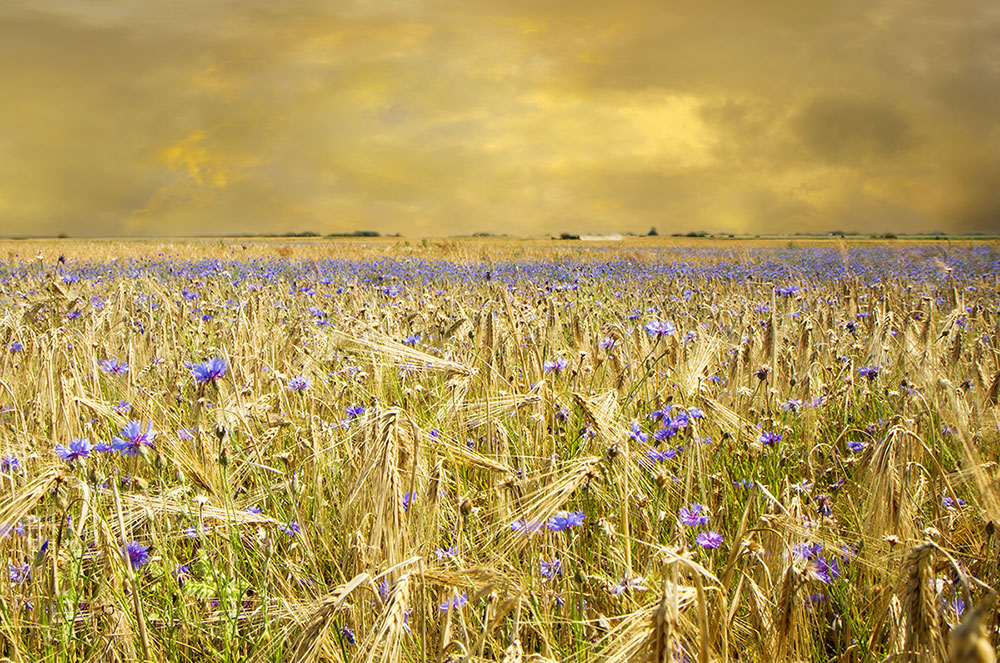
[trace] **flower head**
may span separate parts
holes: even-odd
[[[291,377],[285,389],[293,391],[298,391],[300,392],[306,390],[310,385],[310,381],[308,377],[301,376]]]
[[[138,421],[133,420],[128,422],[118,435],[122,436],[113,438],[111,448],[112,451],[117,451],[124,455],[134,456],[139,454],[142,446],[153,447],[153,440],[156,434],[152,429],[152,422],[148,424],[144,432],[141,423]]]
[[[654,448],[650,448],[646,450],[646,457],[653,462],[663,462],[671,459],[675,457],[677,453],[677,449],[669,448],[661,451]]]
[[[644,324],[644,328],[649,335],[655,338],[672,335],[675,332],[675,328],[673,324],[667,321],[652,320]]]
[[[865,447],[865,442],[861,441],[847,441],[846,445],[851,451],[856,452],[862,451]]]
[[[637,422],[632,422],[630,426],[629,436],[634,440],[638,442],[646,442],[649,436],[648,433],[644,432],[640,426]]]
[[[465,606],[467,603],[467,594],[463,592],[463,594],[456,596],[449,601],[447,600],[443,603],[439,605],[439,609],[443,612],[447,612],[451,609],[456,609]]]
[[[62,445],[57,445],[55,449],[56,454],[63,460],[70,463],[88,457],[93,447],[88,439],[83,438],[81,439],[74,439],[70,441],[68,448]]]
[[[189,365],[189,369],[198,384],[205,384],[214,382],[218,379],[226,375],[228,367],[224,359],[215,357],[208,360],[202,363]]]
[[[562,357],[555,357],[554,359],[543,362],[543,371],[547,373],[552,372],[558,373],[568,365],[568,363],[566,359]]]
[[[11,582],[15,584],[20,584],[30,579],[30,573],[31,567],[27,562],[22,565],[9,565],[9,577]]]
[[[112,358],[108,359],[103,359],[98,361],[99,366],[107,373],[115,375],[123,375],[128,373],[129,365],[125,362],[118,363],[117,358]]]
[[[874,381],[879,376],[880,367],[876,365],[869,365],[871,366],[866,366],[859,369],[859,375],[865,378],[870,381]]]
[[[511,528],[513,531],[525,534],[531,534],[540,531],[545,522],[537,521],[530,522],[519,518],[511,523]]]
[[[679,512],[679,519],[682,524],[691,527],[696,527],[707,524],[709,521],[710,517],[707,513],[703,513],[704,507],[698,503],[693,503],[686,507],[682,507]]]
[[[781,433],[770,431],[763,431],[759,437],[759,442],[764,445],[767,446],[773,445],[776,442],[780,441],[784,438]]]
[[[149,561],[150,556],[148,547],[145,546],[138,542],[133,540],[126,543],[122,550],[123,556],[134,570],[138,570]]]
[[[561,561],[559,558],[555,558],[550,561],[540,560],[540,572],[543,577],[547,579],[552,579],[561,574],[562,570]]]
[[[713,530],[707,530],[699,533],[696,538],[696,543],[703,548],[710,549],[714,549],[719,547],[723,540],[723,536],[719,533]]]
[[[638,592],[643,592],[649,590],[644,584],[644,578],[640,576],[629,577],[631,576],[625,575],[622,580],[610,589],[611,595],[620,596],[628,590],[632,590]]]
[[[21,464],[20,459],[10,454],[0,457],[0,472],[8,474],[21,469]]]
[[[545,526],[550,530],[558,532],[567,530],[572,527],[581,525],[586,517],[581,511],[573,512],[561,511],[550,517]]]
[[[814,567],[817,575],[822,582],[829,584],[840,575],[840,568],[835,556],[828,559],[818,555],[813,561]]]

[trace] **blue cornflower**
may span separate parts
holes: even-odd
[[[690,506],[682,507],[679,512],[679,519],[682,524],[691,527],[696,527],[707,524],[710,518],[707,513],[703,513],[704,507],[698,503],[692,503]]]
[[[23,346],[19,341],[15,340],[9,346],[9,351],[12,353],[17,353],[23,351]]]
[[[604,337],[599,343],[599,347],[606,350],[610,350],[618,345],[618,341],[611,337]]]
[[[648,591],[648,587],[644,586],[644,578],[640,576],[629,577],[627,574],[622,580],[610,589],[611,595],[620,596],[628,590],[632,590],[638,592]]]
[[[668,424],[666,424],[654,431],[653,436],[658,442],[662,442],[675,436],[678,429]]]
[[[785,411],[789,412],[798,413],[802,407],[802,403],[801,399],[791,399],[786,401],[781,404],[781,408]]]
[[[816,543],[803,542],[792,546],[792,550],[793,554],[805,560],[809,560],[818,556],[822,550],[822,544]]]
[[[818,555],[813,561],[816,573],[821,581],[828,584],[838,577],[840,573],[839,565],[835,557],[828,559]]]
[[[673,324],[667,321],[652,320],[644,324],[644,328],[649,335],[657,338],[674,334],[675,328]]]
[[[846,445],[851,451],[856,452],[862,451],[866,446],[865,442],[861,441],[847,441]]]
[[[286,535],[290,537],[294,537],[300,533],[300,527],[298,523],[293,521],[286,524],[279,525],[279,530]]]
[[[293,391],[305,391],[310,385],[310,381],[308,377],[297,376],[290,379],[286,388],[287,389]]]
[[[30,566],[27,562],[22,565],[9,565],[9,578],[12,583],[16,584],[20,584],[30,579]]]
[[[123,556],[134,570],[138,570],[149,561],[150,556],[148,547],[145,546],[138,542],[133,540],[126,543],[122,550]]]
[[[723,540],[723,535],[713,530],[709,530],[699,533],[696,539],[696,543],[703,548],[710,549],[714,549],[719,547]]]
[[[561,511],[550,517],[545,526],[550,530],[558,532],[567,530],[572,527],[581,525],[585,519],[585,515],[580,511],[574,512]]]
[[[829,494],[824,493],[816,496],[814,500],[816,504],[817,512],[824,517],[828,517],[832,516],[832,502]]]
[[[629,436],[634,440],[641,442],[647,442],[649,435],[643,431],[638,423],[634,422],[630,425],[630,429]]]
[[[870,381],[874,381],[879,376],[880,367],[876,365],[872,365],[870,366],[866,366],[859,369],[859,375],[865,378]]]
[[[345,626],[346,627],[342,627],[339,631],[344,641],[351,645],[356,645],[356,638],[355,634],[353,630]]]
[[[438,562],[447,557],[453,557],[457,555],[457,548],[454,546],[447,548],[440,548],[435,550],[434,554]]]
[[[414,492],[405,492],[402,497],[402,507],[404,511],[407,511],[409,507],[412,503],[414,498]]]
[[[111,358],[109,359],[103,359],[98,361],[98,365],[107,373],[117,375],[123,375],[128,373],[129,365],[124,361],[120,363],[118,362],[117,358]]]
[[[663,462],[671,459],[675,457],[677,453],[677,449],[669,448],[661,451],[650,447],[646,452],[646,455],[649,460],[655,462]]]
[[[402,344],[410,346],[415,346],[421,339],[420,334],[413,334],[402,339]]]
[[[447,600],[443,603],[439,605],[439,609],[443,612],[447,612],[451,609],[461,608],[467,604],[467,594],[465,593],[455,597],[449,601]]]
[[[57,445],[55,449],[56,454],[63,460],[70,463],[88,457],[92,449],[92,445],[88,439],[84,438],[80,439],[74,439],[70,441],[68,448],[62,445]]]
[[[191,576],[191,570],[189,565],[177,565],[172,573],[179,585],[183,585],[185,581]]]
[[[205,384],[213,382],[227,374],[228,367],[224,359],[216,357],[208,360],[202,363],[188,365],[188,368],[198,384]]]
[[[956,508],[956,502],[951,497],[945,496],[942,501],[943,506],[947,508],[952,509]],[[965,506],[966,503],[963,499],[959,498],[957,500],[957,507]]]
[[[20,459],[12,455],[8,454],[0,458],[0,472],[7,474],[21,469]]]
[[[544,524],[544,522],[540,521],[529,522],[519,518],[511,523],[511,529],[516,532],[527,534],[538,532]]]
[[[540,572],[543,577],[547,579],[553,579],[562,573],[561,559],[555,558],[549,562],[540,558]]]
[[[783,437],[781,433],[770,431],[763,431],[759,437],[759,442],[766,446],[769,446],[783,439]]]
[[[19,521],[11,527],[0,528],[0,539],[5,539],[9,537],[12,531],[20,536],[25,536],[26,532],[24,526],[23,521]]]
[[[355,418],[360,416],[365,413],[365,408],[361,405],[353,405],[346,408],[345,412],[349,418]]]
[[[139,454],[142,446],[153,447],[153,440],[156,434],[152,429],[152,422],[149,423],[145,431],[142,430],[142,424],[138,421],[133,420],[128,422],[120,432],[121,437],[114,437],[112,441],[111,450],[119,452],[124,455],[134,456]]]
[[[555,372],[557,373],[566,367],[568,363],[566,359],[562,357],[555,357],[557,358],[543,362],[543,371],[547,373],[550,372]]]
[[[671,403],[664,407],[654,411],[647,415],[650,420],[658,421],[669,420],[671,412],[672,412],[674,407]]]

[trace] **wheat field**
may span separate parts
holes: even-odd
[[[993,661],[1000,636],[995,598],[1000,582],[1000,252],[993,242],[713,242],[639,238],[615,244],[508,240],[42,240],[0,242],[0,556],[10,572],[0,597],[0,657],[14,661],[644,662],[708,661]]]

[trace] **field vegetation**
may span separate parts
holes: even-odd
[[[10,574],[0,593],[0,656],[13,661],[458,661],[535,662],[714,661],[993,661],[1000,636],[994,596],[1000,585],[1000,254],[990,242],[729,242],[636,238],[613,244],[487,239],[371,240],[25,241],[0,243],[0,558]]]

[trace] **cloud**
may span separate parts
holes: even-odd
[[[375,230],[429,235],[482,230],[520,234],[649,230],[792,231],[838,228],[995,230],[1000,139],[991,128],[1000,108],[1000,17],[985,3],[963,0],[949,7],[928,0],[825,3],[767,0],[751,5],[733,0],[674,7],[652,0],[613,5],[595,0],[486,2],[376,1],[151,0],[139,4],[121,0],[38,0],[0,4],[0,124],[0,222],[5,232],[89,235]]]
[[[912,144],[914,139],[908,118],[890,105],[871,99],[838,96],[834,97],[823,97],[810,101],[795,118],[793,122],[795,132],[806,148],[822,159],[833,162],[859,165],[872,160],[900,157]]]

